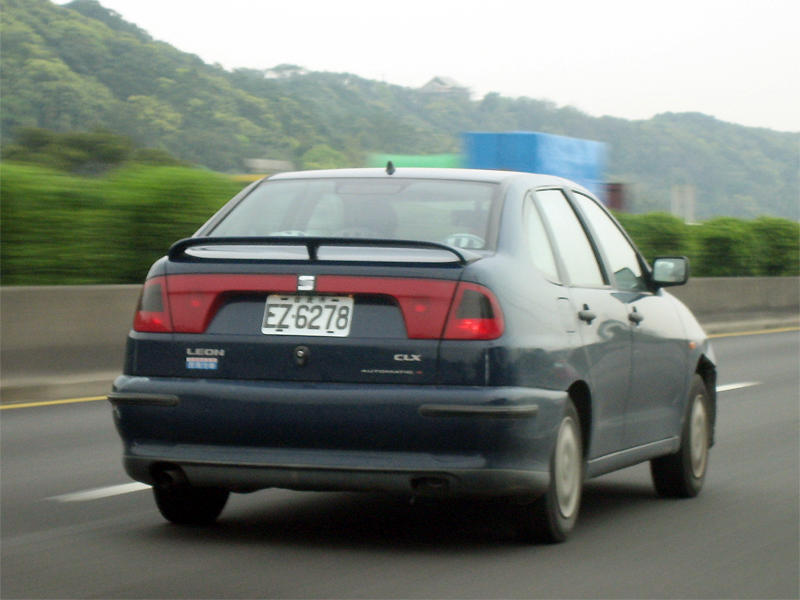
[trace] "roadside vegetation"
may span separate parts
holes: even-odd
[[[124,137],[102,132],[84,134],[37,135],[35,144],[10,148],[7,161],[0,163],[0,215],[2,230],[0,241],[0,273],[2,285],[91,284],[140,283],[151,265],[175,240],[191,235],[214,212],[246,184],[229,176],[203,169],[187,167],[165,153],[133,148]],[[656,256],[683,255],[690,257],[693,276],[781,276],[800,275],[800,223],[767,216],[752,220],[716,218],[691,226],[668,214],[622,214],[617,215],[649,261]]]
[[[30,164],[2,163],[0,167],[0,218],[2,222],[2,237],[0,241],[0,273],[3,285],[140,283],[151,265],[177,239],[190,236],[206,219],[244,185],[231,177],[200,169],[176,166],[153,166],[131,163],[98,177],[78,175]]]
[[[619,212],[616,216],[649,262],[658,256],[689,256],[692,276],[706,277],[741,276],[800,276],[800,223],[786,219],[765,216],[750,220],[727,217],[719,217],[695,224],[687,224],[678,218],[665,213],[631,214]]]

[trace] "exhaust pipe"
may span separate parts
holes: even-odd
[[[174,487],[189,484],[185,474],[180,467],[172,465],[163,465],[153,470],[153,478],[156,485],[160,487]]]

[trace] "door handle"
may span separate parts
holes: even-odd
[[[591,326],[592,321],[596,318],[596,314],[592,311],[590,309],[588,305],[584,304],[582,310],[578,312],[578,316],[580,320],[584,321]]]
[[[633,311],[629,313],[628,317],[631,322],[636,325],[640,324],[644,320],[644,316],[639,313],[634,306]]]

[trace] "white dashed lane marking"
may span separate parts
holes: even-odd
[[[98,488],[60,495],[47,498],[47,500],[62,502],[73,502],[88,501],[140,491],[152,487],[146,484],[138,482]]]
[[[740,383],[734,383],[725,385],[717,386],[716,391],[719,393],[756,386],[761,384],[761,382],[742,382]]]

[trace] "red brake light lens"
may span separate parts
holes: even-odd
[[[443,339],[454,340],[492,340],[500,337],[504,331],[504,319],[498,302],[490,290],[477,284],[461,282],[458,287],[445,329]]]
[[[169,308],[166,285],[166,277],[155,277],[145,282],[141,292],[133,324],[133,330],[141,332],[172,332],[173,328]]]

